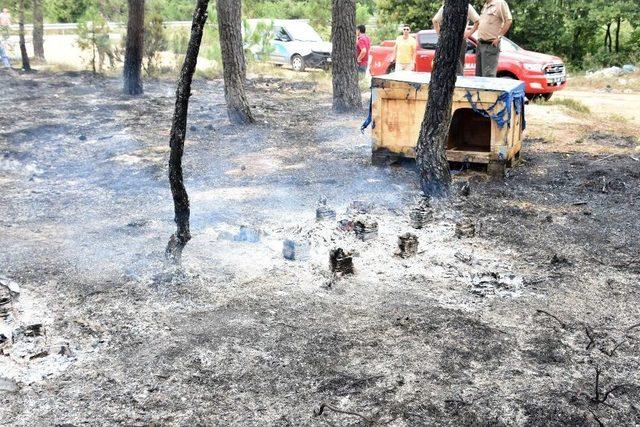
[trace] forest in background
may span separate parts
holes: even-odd
[[[514,24],[509,34],[510,38],[526,49],[555,54],[562,57],[575,69],[591,69],[606,66],[640,62],[640,3],[636,0],[508,0],[514,16]],[[370,32],[374,43],[395,36],[399,24],[409,23],[416,29],[431,28],[431,18],[441,4],[441,0],[357,0],[357,22],[373,24]],[[330,37],[331,0],[244,0],[243,5],[244,18],[307,18],[324,38]],[[108,21],[126,21],[126,0],[43,0],[45,22],[77,22],[95,17],[97,11]],[[192,0],[147,0],[147,8],[156,23],[164,21],[190,20],[194,5]],[[484,0],[472,0],[472,4],[479,10]],[[10,9],[16,10],[14,1],[7,4]],[[30,20],[29,11],[26,20]]]

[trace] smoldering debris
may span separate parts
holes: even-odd
[[[565,256],[560,254],[555,253],[550,260],[550,265],[558,267],[567,266],[572,266],[572,262]]]
[[[298,260],[303,261],[309,259],[310,255],[310,246],[308,242],[301,242],[288,239],[283,241],[283,246],[282,253],[284,258],[291,261]]]
[[[433,212],[429,200],[426,198],[421,198],[417,200],[417,201],[411,209],[410,208],[409,217],[411,226],[416,229],[421,229],[425,226],[431,221],[433,217]]]
[[[355,215],[362,214],[368,214],[372,212],[374,208],[374,204],[372,203],[361,201],[356,200],[351,203],[347,209],[347,214]]]
[[[257,243],[261,241],[261,238],[264,233],[261,230],[244,225],[241,225],[239,231],[239,232],[235,234],[229,231],[223,231],[218,234],[217,239],[220,240],[226,240],[236,242],[240,242]]]
[[[419,241],[417,236],[408,232],[403,235],[399,236],[398,241],[398,250],[396,253],[396,255],[402,258],[408,258],[416,255],[418,250]]]
[[[255,243],[260,242],[261,238],[261,231],[247,226],[241,226],[240,231],[238,235],[234,236],[233,240],[237,242],[248,242]]]
[[[353,260],[353,256],[351,252],[346,252],[341,248],[337,248],[330,251],[330,268],[332,273],[344,275],[350,274],[354,274]]]
[[[363,241],[371,240],[378,236],[378,223],[370,218],[362,216],[355,220],[353,224],[353,229],[357,238]]]
[[[326,198],[321,198],[318,203],[316,210],[316,221],[331,220],[336,220],[336,211],[328,206]]]
[[[474,294],[482,297],[493,296],[517,296],[522,290],[524,284],[524,280],[521,276],[511,273],[483,272],[485,273],[473,274],[470,278],[470,291]]]

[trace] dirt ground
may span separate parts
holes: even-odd
[[[0,111],[0,400],[0,425],[36,426],[127,425],[357,426],[368,425],[411,426],[615,426],[640,425],[640,222],[640,155],[634,122],[614,123],[597,114],[578,114],[560,106],[530,105],[523,161],[501,181],[490,180],[482,171],[456,170],[455,188],[469,184],[470,192],[430,207],[422,203],[413,164],[372,167],[368,137],[358,132],[364,114],[344,117],[330,114],[331,97],[311,82],[252,76],[248,89],[259,123],[249,127],[231,126],[226,119],[221,81],[197,80],[192,98],[184,166],[192,207],[192,240],[184,251],[184,272],[169,272],[163,265],[163,249],[174,228],[167,174],[167,143],[175,91],[173,81],[147,81],[143,98],[120,96],[120,81],[83,73],[41,74],[0,76],[4,90]],[[353,252],[354,274],[334,279],[329,272],[329,251],[337,247]],[[417,256],[395,257],[399,236],[409,231],[420,239]],[[355,220],[379,225],[377,236],[361,242],[350,229]],[[285,238],[307,248],[303,260],[289,261],[281,256]],[[323,197],[337,218],[316,222],[316,208]],[[315,417],[322,403],[332,406]]]

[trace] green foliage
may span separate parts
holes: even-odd
[[[581,67],[585,61],[593,65],[616,65],[637,60],[637,39],[633,39],[640,17],[640,6],[636,0],[507,0],[514,17],[514,23],[508,36],[521,46],[526,49],[559,55],[575,67]],[[397,22],[410,24],[416,29],[424,29],[431,28],[431,19],[441,4],[442,0],[377,0],[379,16],[377,22]],[[471,2],[480,13],[483,0],[476,0]],[[618,32],[618,19],[621,25]]]
[[[45,15],[47,19],[53,22],[63,22],[61,23],[77,22],[87,11],[91,4],[91,0],[45,0],[43,6]]]
[[[273,36],[273,22],[258,22],[253,29],[246,19],[243,22],[243,34],[245,55],[248,60],[253,59],[264,61],[268,59],[275,49],[272,44]]]
[[[78,46],[83,50],[91,50],[91,56],[90,62],[94,73],[102,70],[105,57],[109,58],[112,68],[114,64],[114,59],[111,42],[109,37],[110,29],[104,16],[95,5],[91,5],[78,20]],[[96,59],[100,60],[96,67]]]
[[[117,21],[122,20],[122,17],[126,15],[127,9],[127,4],[126,0],[43,0],[43,7],[46,20],[52,22],[60,22],[67,23],[78,22],[82,17],[88,13],[90,8],[96,8],[109,21]]]
[[[431,28],[431,20],[439,8],[442,4],[442,0],[378,0],[377,3],[379,14],[382,19],[378,19],[379,22],[387,21],[392,22],[411,25],[415,30],[426,29]]]
[[[189,39],[189,34],[187,30],[177,29],[171,36],[169,45],[170,51],[177,55],[182,55],[186,53],[188,45]]]
[[[640,6],[637,0],[507,0],[514,16],[514,24],[508,36],[525,49],[555,54],[562,57],[573,68],[619,65],[640,60]],[[397,24],[410,24],[415,30],[431,28],[431,19],[444,0],[357,0],[356,22],[366,24],[374,16],[377,23],[376,27],[368,26],[368,32],[374,43],[396,36]],[[332,0],[243,0],[243,18],[307,19],[325,40],[329,40]],[[126,22],[127,0],[44,0],[46,20],[52,22],[76,22],[98,10],[107,21]],[[194,9],[194,0],[146,0],[148,14],[154,16],[153,26],[148,27],[148,31],[155,31],[155,35],[148,35],[149,40],[159,38],[155,49],[161,48],[167,39],[166,33],[163,43],[160,21],[190,20]],[[219,57],[218,37],[215,13],[211,13],[205,36],[204,56],[214,59]],[[169,45],[174,52],[185,53],[187,36],[182,31],[172,32]],[[479,12],[485,0],[471,0]],[[256,40],[255,35],[251,35],[251,44],[263,44],[264,40]]]
[[[203,40],[201,51],[204,57],[210,60],[216,61],[216,63],[221,64],[222,60],[221,48],[219,41],[219,31],[217,19],[217,12],[214,4],[210,6],[209,13],[209,19],[204,31]]]
[[[146,71],[148,75],[152,75],[155,69],[155,64],[157,61],[157,56],[159,52],[167,50],[168,46],[168,41],[165,29],[164,27],[162,15],[153,11],[151,13],[147,13],[145,17],[144,53],[144,57],[146,60]]]

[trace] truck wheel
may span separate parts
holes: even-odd
[[[551,98],[553,94],[554,93],[546,93],[541,95],[542,97],[545,101],[549,101]]]
[[[394,72],[395,70],[395,63],[392,63],[388,68],[386,71],[386,74],[389,74]]]
[[[305,70],[305,62],[303,57],[298,54],[296,54],[291,58],[291,63],[293,70],[297,72],[301,72]]]

